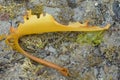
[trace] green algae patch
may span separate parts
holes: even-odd
[[[104,31],[98,31],[94,32],[84,32],[80,34],[78,34],[76,41],[77,43],[84,44],[92,44],[90,45],[96,46],[100,44],[103,40],[103,37]]]

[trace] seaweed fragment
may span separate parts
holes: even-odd
[[[95,32],[87,32],[86,34],[86,32],[79,34],[76,40],[77,43],[84,44],[91,44],[93,46],[97,46],[98,45],[103,41],[103,37],[104,31],[97,31]]]
[[[55,21],[55,20],[51,15],[46,13],[46,15],[42,14],[41,13],[40,18],[36,18],[38,17],[35,15],[31,15],[31,11],[32,10],[28,11],[28,15],[26,16],[24,16],[24,21],[23,25],[21,22],[20,25],[19,24],[18,28],[15,28],[11,27],[10,29],[10,33],[7,37],[6,39],[6,43],[10,46],[15,50],[19,52],[29,58],[39,63],[55,69],[62,73],[65,76],[69,76],[69,72],[68,69],[61,67],[55,64],[42,59],[31,55],[27,52],[22,49],[19,44],[19,40],[22,36],[27,35],[35,34],[39,34],[51,32],[57,32],[72,31],[82,31],[86,32],[95,31],[100,31],[109,29],[110,25],[111,24],[109,24],[102,28],[98,26],[89,26],[88,22],[86,22],[82,24],[78,22],[72,23],[67,24],[69,25],[63,25]]]

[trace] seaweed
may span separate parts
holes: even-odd
[[[86,34],[86,32],[79,34],[76,40],[77,43],[82,44],[91,44],[93,46],[97,46],[98,45],[103,41],[103,37],[104,31],[98,31],[96,32],[87,32]]]
[[[10,33],[7,37],[6,39],[6,43],[10,46],[15,50],[16,50],[24,55],[29,58],[37,62],[47,66],[55,69],[62,73],[64,76],[68,76],[69,74],[69,73],[68,69],[61,67],[53,63],[47,61],[40,58],[38,58],[29,54],[29,53],[23,50],[19,44],[19,40],[22,36],[34,34],[41,34],[51,32],[57,32],[72,31],[82,31],[86,32],[95,31],[100,31],[109,29],[110,25],[111,24],[106,25],[105,27],[101,28],[98,26],[89,26],[88,22],[86,22],[82,24],[78,22],[70,23],[67,25],[63,25],[55,21],[55,20],[51,15],[46,13],[44,16],[44,14],[40,14],[40,18],[36,18],[38,17],[35,15],[31,15],[31,9],[25,17],[24,15],[24,23],[20,23],[18,27],[19,28],[15,28],[11,27],[10,29]],[[41,27],[38,27],[39,26]]]

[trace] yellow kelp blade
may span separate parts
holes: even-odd
[[[18,27],[18,32],[22,37],[22,35],[33,34],[38,34],[47,32],[51,32],[66,31],[94,31],[107,30],[110,26],[110,24],[109,24],[102,28],[98,26],[90,26],[89,27],[88,22],[86,22],[82,24],[78,22],[71,23],[68,25],[63,25],[59,23],[56,21],[55,20],[51,15],[46,13],[45,17],[43,13],[42,15],[41,13],[40,18],[36,18],[38,17],[35,15],[31,15],[31,12],[29,12],[28,16],[24,16],[24,21],[25,21],[22,25],[22,22]],[[27,20],[26,18],[28,17],[29,19]]]

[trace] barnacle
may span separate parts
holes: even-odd
[[[37,62],[47,66],[55,69],[61,72],[64,76],[68,76],[69,74],[68,70],[65,68],[63,68],[55,64],[42,59],[36,57],[31,55],[27,52],[23,50],[20,46],[18,42],[19,38],[25,35],[35,34],[39,34],[51,32],[55,32],[70,31],[94,31],[107,30],[110,26],[110,24],[106,25],[105,27],[101,28],[97,26],[90,26],[89,27],[88,22],[86,22],[82,24],[78,22],[73,23],[69,23],[69,25],[63,25],[55,21],[55,20],[51,15],[46,13],[44,16],[44,14],[40,14],[40,18],[36,18],[38,17],[34,15],[31,15],[31,11],[28,11],[28,15],[26,16],[24,16],[24,23],[20,23],[18,27],[19,28],[14,29],[16,28],[11,27],[10,29],[10,33],[7,37],[6,39],[6,43],[11,46],[11,47],[27,57]]]

